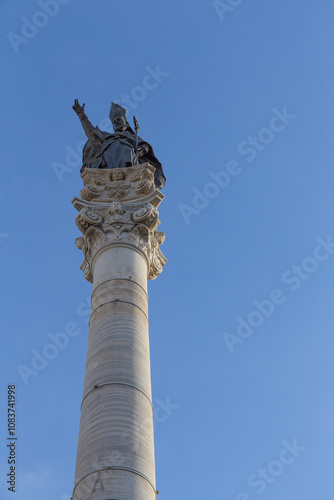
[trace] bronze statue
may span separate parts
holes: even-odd
[[[80,120],[88,140],[85,145],[83,151],[83,164],[81,172],[86,168],[96,168],[115,169],[127,167],[148,162],[155,167],[155,186],[160,189],[164,186],[166,181],[161,164],[154,154],[152,146],[138,136],[138,132],[139,128],[137,119],[134,117],[136,133],[131,128],[126,118],[126,109],[112,102],[109,116],[113,126],[114,134],[102,131],[98,127],[94,127],[87,117],[84,111],[85,104],[81,106],[76,98],[73,108]]]

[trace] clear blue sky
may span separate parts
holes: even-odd
[[[241,0],[213,4],[212,0],[160,1],[55,0],[43,8],[36,0],[1,3],[2,103],[2,147],[0,251],[2,299],[0,497],[5,500],[15,498],[7,489],[6,385],[17,383],[18,443],[18,472],[16,500],[67,500],[72,493],[87,340],[87,306],[83,305],[92,290],[79,268],[83,257],[73,242],[79,234],[74,223],[75,211],[70,202],[82,189],[77,151],[84,137],[79,122],[71,108],[74,98],[86,103],[86,112],[95,125],[108,116],[112,99],[124,103],[130,94],[129,116],[138,115],[142,137],[152,144],[167,177],[160,217],[167,238],[162,249],[168,260],[162,275],[149,285],[153,401],[164,421],[156,421],[155,439],[158,499],[279,500],[333,498],[334,447],[333,357],[334,345],[334,199],[333,137],[334,131],[333,2]],[[70,321],[76,323],[81,332],[34,374],[22,378],[18,366],[32,368],[32,361]]]

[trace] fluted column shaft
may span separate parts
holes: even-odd
[[[107,499],[132,500],[152,500],[156,498],[153,430],[148,327],[147,262],[143,254],[134,247],[119,244],[106,247],[99,251],[92,265],[94,280],[86,366],[75,479],[74,500],[103,500]]]
[[[148,310],[147,279],[154,279],[161,273],[166,260],[159,248],[164,240],[164,234],[156,229],[160,223],[157,208],[164,196],[154,186],[154,167],[148,164],[114,170],[98,169],[85,169],[82,175],[85,185],[81,192],[81,198],[74,198],[73,203],[78,211],[75,221],[83,236],[76,239],[76,245],[84,253],[84,260],[81,266],[85,278],[93,284],[91,312],[78,444],[73,500],[156,500],[155,471],[148,324]]]

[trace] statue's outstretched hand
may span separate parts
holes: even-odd
[[[77,115],[83,114],[84,112],[85,102],[81,107],[78,101],[78,99],[75,99],[74,104],[72,107],[74,111],[75,111]]]

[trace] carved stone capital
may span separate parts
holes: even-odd
[[[154,176],[155,168],[149,163],[145,163],[125,168],[117,169],[96,169],[86,168],[81,176],[84,182],[84,188],[80,191],[81,200],[97,202],[108,202],[115,199],[122,201],[144,199],[157,207],[164,197],[155,187],[154,180]]]
[[[148,264],[148,279],[155,279],[162,271],[164,265],[167,261],[161,252],[159,246],[165,240],[165,234],[156,230],[160,222],[157,208],[164,197],[154,186],[154,168],[149,163],[121,169],[85,169],[82,175],[84,186],[81,192],[81,198],[74,198],[72,203],[79,212],[75,219],[76,224],[82,233],[82,236],[76,239],[76,246],[81,249],[85,257],[81,267],[87,280],[93,282],[92,265],[94,259],[100,250],[111,245],[119,245],[131,246],[144,255]]]

